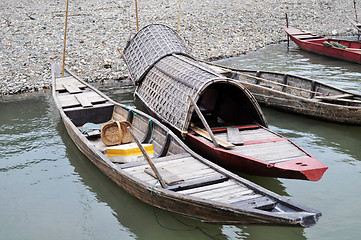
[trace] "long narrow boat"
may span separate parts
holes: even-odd
[[[315,210],[304,207],[261,187],[230,172],[201,157],[192,151],[167,128],[155,119],[136,109],[127,107],[114,101],[67,70],[62,77],[60,65],[52,64],[52,93],[57,107],[69,135],[81,152],[106,175],[110,178],[125,191],[144,202],[153,206],[211,223],[234,224],[248,224],[252,223],[265,224],[310,226],[316,223],[321,213]],[[158,178],[150,171],[151,167],[142,155],[126,161],[121,156],[114,156],[114,147],[105,145],[100,135],[96,133],[96,126],[103,126],[112,121],[118,121],[124,118],[131,123],[136,139],[140,139],[143,144],[151,144],[154,149],[154,156],[151,160],[162,178]],[[133,143],[116,145],[126,150]],[[85,126],[91,126],[88,131],[84,131]],[[160,185],[161,180],[165,185]]]
[[[361,64],[361,42],[353,41],[332,39],[322,36],[318,36],[307,31],[304,31],[290,26],[288,27],[282,27],[283,29],[294,42],[303,50],[323,55],[340,59]]]
[[[124,51],[124,57],[136,88],[136,94],[143,103],[150,113],[162,121],[176,133],[195,151],[217,163],[250,174],[265,176],[309,180],[316,181],[321,178],[327,167],[287,138],[273,132],[268,128],[262,112],[255,98],[238,80],[227,78],[208,67],[204,66],[193,58],[178,35],[168,27],[161,25],[149,25],[138,32],[130,41]]]
[[[211,68],[218,73],[226,77],[240,81],[245,86],[250,90],[260,104],[277,109],[331,122],[353,125],[361,125],[361,94],[355,93],[331,86],[316,80],[294,75],[269,71],[263,71],[236,69],[222,66],[212,63],[203,62],[204,65]]]

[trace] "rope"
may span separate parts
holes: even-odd
[[[149,143],[152,143],[153,142],[155,138],[153,128],[153,121],[151,119],[147,119],[138,114],[132,110],[132,108],[128,105],[124,107],[126,108],[124,109],[126,109],[131,112],[132,112],[134,116],[138,116],[141,119],[146,122],[148,121],[150,125],[151,135],[151,140],[150,138]]]

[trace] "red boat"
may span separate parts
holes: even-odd
[[[282,27],[283,29],[294,42],[303,50],[323,55],[361,64],[361,42],[344,40],[338,40],[316,35],[309,32],[305,31],[289,26],[290,27]]]
[[[236,80],[227,78],[208,67],[202,65],[192,57],[182,41],[174,31],[162,25],[150,25],[138,32],[130,41],[124,51],[124,58],[127,64],[132,79],[137,88],[135,93],[152,115],[156,117],[166,124],[176,133],[183,138],[187,145],[195,151],[215,162],[239,171],[256,175],[317,181],[321,178],[327,167],[287,138],[273,132],[267,128],[267,123],[257,102],[249,90]]]

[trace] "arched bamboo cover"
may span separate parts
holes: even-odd
[[[157,24],[149,25],[140,30],[127,44],[126,48],[124,50],[124,57],[128,68],[136,85],[141,81],[144,76],[155,63],[167,55],[176,54],[182,54],[191,57],[189,50],[186,47],[181,38],[177,35],[175,31],[163,25]]]
[[[221,121],[227,122],[235,124],[259,123],[266,126],[267,125],[261,110],[257,102],[251,93],[242,85],[238,81],[226,78],[199,63],[189,55],[181,53],[166,54],[162,57],[153,58],[153,62],[149,64],[149,57],[145,57],[145,54],[137,53],[137,63],[147,63],[143,66],[136,67],[128,65],[130,73],[137,85],[136,94],[151,112],[163,121],[179,131],[183,132],[187,131],[192,118],[194,109],[192,107],[188,96],[192,97],[197,104],[204,112],[213,111]],[[153,28],[148,26],[138,32],[137,39],[133,38],[129,43],[126,49],[133,48],[133,41],[139,42],[139,37],[147,38],[151,38],[153,43],[157,41],[152,33],[146,34]],[[155,44],[159,47],[165,46],[166,50],[160,52],[164,53],[168,51],[168,44],[163,44],[165,39],[173,39],[181,40],[175,32],[168,30],[169,28],[162,25],[155,26],[163,26],[156,31],[165,30],[161,35],[171,34],[175,36],[160,39],[161,43]],[[135,58],[129,51],[124,51],[127,64]],[[184,46],[183,42],[175,44],[171,42],[177,46]],[[155,51],[156,56],[162,55]],[[147,52],[146,56],[153,53]],[[141,42],[148,42],[146,39]],[[139,78],[143,73],[143,77]]]

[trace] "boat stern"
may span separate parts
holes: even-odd
[[[321,179],[323,175],[328,168],[328,167],[323,164],[313,157],[307,157],[305,158],[289,161],[277,163],[273,166],[282,169],[286,169],[284,170],[290,172],[291,176],[293,174],[297,174],[301,175],[300,178],[301,179],[313,181],[317,181]]]

